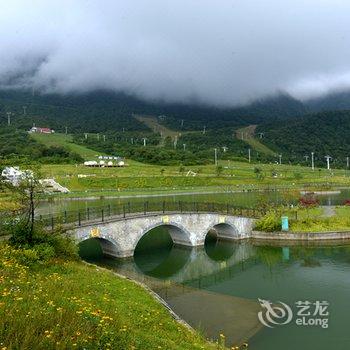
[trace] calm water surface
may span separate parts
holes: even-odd
[[[201,330],[208,336],[215,339],[220,333],[224,333],[229,346],[248,341],[249,349],[264,350],[314,350],[350,350],[350,246],[307,247],[299,246],[282,247],[276,246],[256,246],[247,242],[243,243],[223,242],[209,236],[203,249],[185,249],[173,246],[170,237],[165,229],[158,228],[149,232],[138,244],[133,260],[121,261],[102,257],[98,241],[90,240],[81,244],[81,253],[85,259],[110,268],[130,277],[143,281],[163,297],[176,312],[191,325]],[[275,302],[281,301],[290,305],[294,313],[298,310],[294,304],[298,301],[329,301],[329,327],[325,329],[314,326],[298,326],[293,322],[270,329],[262,326],[258,320],[257,314],[262,309],[257,299],[263,299]]]
[[[253,207],[260,201],[264,201],[268,200],[272,203],[280,203],[286,195],[279,191],[272,191],[270,192],[255,192],[219,193],[203,194],[181,195],[150,196],[126,198],[110,198],[106,197],[102,198],[80,199],[59,199],[41,202],[37,210],[39,214],[52,214],[57,212],[83,210],[89,207],[100,207],[108,205],[116,205],[131,202],[155,202],[159,203],[160,201],[171,202],[185,201],[192,202],[214,202],[227,203],[239,206]],[[350,189],[341,189],[339,194],[326,194],[317,196],[321,205],[336,205],[343,204],[345,200],[350,199]]]

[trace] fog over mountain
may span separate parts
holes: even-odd
[[[65,93],[91,91],[97,89],[109,89],[134,94],[145,99],[158,99],[170,102],[186,102],[193,101],[223,106],[231,106],[274,95],[282,91],[302,100],[313,98],[332,92],[350,88],[350,2],[345,0],[178,0],[174,1],[160,0],[117,1],[113,0],[31,0],[2,0],[0,15],[0,84],[2,88],[34,87],[43,91]]]

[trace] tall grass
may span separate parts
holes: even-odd
[[[0,246],[0,349],[8,349],[149,349],[209,349],[213,347],[197,334],[193,333],[172,319],[168,312],[155,301],[153,297],[136,284],[95,267],[89,266],[77,261],[66,261],[56,258],[38,259],[38,254],[31,248],[15,248],[3,242]]]

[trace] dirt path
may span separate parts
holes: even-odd
[[[324,206],[322,207],[323,211],[323,217],[330,218],[328,217],[332,217],[336,215],[335,208],[334,206]]]

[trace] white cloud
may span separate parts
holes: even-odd
[[[159,98],[171,101],[185,101],[193,98],[210,104],[233,105],[273,94],[284,89],[299,98],[308,98],[337,89],[350,87],[350,34],[348,20],[350,13],[350,2],[338,0],[217,0],[179,0],[175,1],[159,0],[118,1],[108,0],[52,0],[48,1],[0,0],[0,84],[7,85],[35,86],[51,91],[65,92],[76,91],[88,91],[99,87],[136,93],[141,97],[155,99]]]

